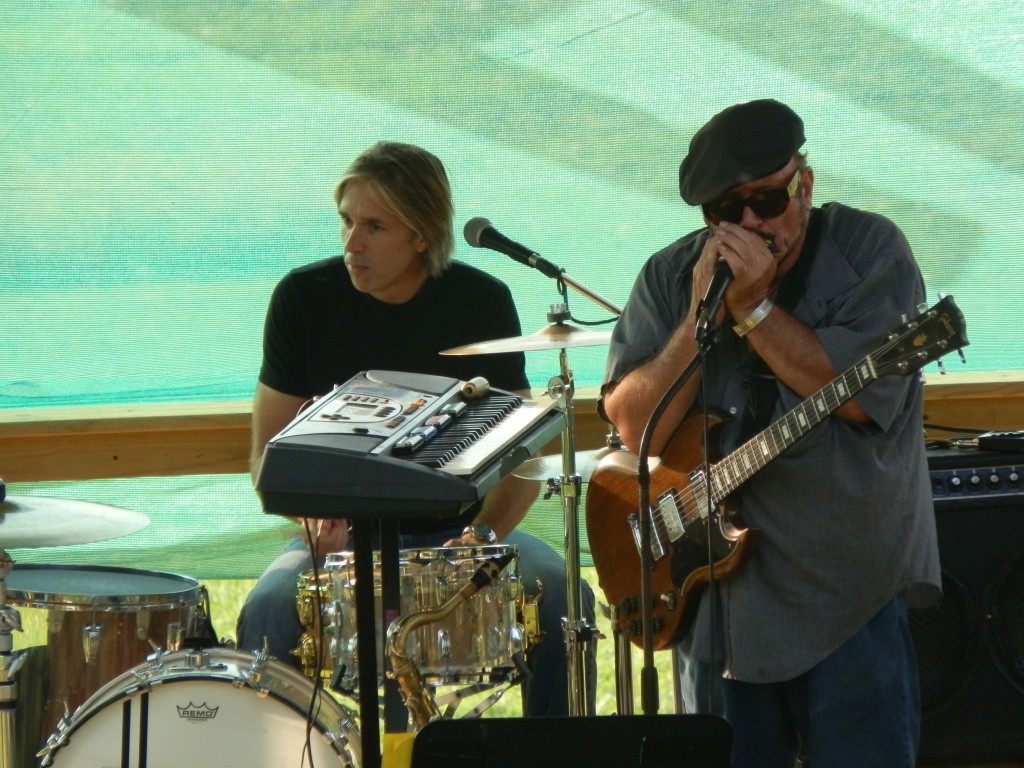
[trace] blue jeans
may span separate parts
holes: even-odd
[[[712,713],[726,718],[733,730],[732,768],[792,768],[799,754],[811,768],[914,768],[920,731],[920,704],[916,658],[904,602],[898,597],[889,602],[859,632],[811,670],[791,680],[770,684],[754,684],[721,678],[721,667],[713,677],[709,665],[689,657],[684,646],[679,647],[683,698],[688,712],[708,713],[708,685],[714,685]]]
[[[539,604],[539,624],[544,636],[528,653],[531,673],[523,684],[523,711],[526,716],[563,716],[568,714],[568,671],[561,619],[567,615],[565,561],[547,544],[523,532],[513,531],[502,543],[516,546],[519,553],[519,572],[526,594],[535,595],[537,579],[542,583],[544,592]],[[305,629],[299,619],[296,605],[299,575],[314,566],[305,541],[297,538],[268,566],[247,598],[239,615],[236,630],[238,648],[251,651],[263,650],[265,637],[270,654],[282,661],[298,667],[300,662],[292,653]],[[400,543],[402,548],[438,547],[445,540],[458,537],[458,530],[449,534],[402,536]],[[587,694],[592,712],[596,698],[596,639],[588,644],[586,677],[589,682]],[[581,580],[581,592],[584,619],[594,627],[594,595],[588,584]]]

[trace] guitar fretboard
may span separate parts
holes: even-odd
[[[764,430],[753,437],[724,459],[711,467],[711,487],[714,504],[718,504],[747,480],[814,428],[878,377],[870,354]]]

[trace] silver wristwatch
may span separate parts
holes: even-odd
[[[497,535],[490,527],[484,524],[476,523],[472,523],[464,528],[462,532],[463,536],[469,535],[480,541],[484,541],[488,544],[495,544],[497,541]]]

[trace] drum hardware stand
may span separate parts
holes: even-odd
[[[572,318],[568,306],[568,286],[619,317],[621,310],[566,275],[564,270],[539,258],[515,259],[539,270],[556,281],[563,302],[552,305],[548,316],[549,326],[530,337],[517,337],[468,345],[444,351],[440,354],[475,354],[559,349],[560,375],[550,378],[547,392],[563,412],[565,424],[562,434],[562,474],[559,479],[549,478],[549,499],[556,491],[561,495],[564,517],[564,532],[566,575],[567,615],[562,622],[568,671],[568,711],[570,716],[588,714],[589,702],[584,655],[589,644],[598,638],[597,629],[583,622],[580,580],[579,522],[578,513],[582,479],[576,468],[574,433],[573,380],[566,353],[568,347],[589,346],[608,342],[596,334],[573,333],[579,330],[565,322]],[[471,245],[480,246],[480,232],[470,231],[478,225],[490,227],[489,221],[472,219],[467,225],[466,238]]]
[[[12,630],[23,631],[19,612],[7,603],[6,590],[6,579],[13,567],[13,561],[5,550],[0,549],[0,768],[17,768],[17,747],[15,735],[15,720],[17,709],[17,696],[18,692],[16,676],[25,662],[25,653],[13,653]]]
[[[598,635],[596,628],[587,624],[582,615],[582,598],[580,584],[580,545],[578,512],[582,481],[576,470],[574,431],[573,376],[568,364],[566,348],[558,350],[561,374],[549,380],[547,391],[563,412],[565,419],[565,427],[562,434],[562,476],[556,481],[563,508],[566,573],[567,617],[563,618],[563,638],[565,642],[568,671],[568,711],[570,716],[591,715],[587,692],[588,684],[584,659],[590,643],[596,641]],[[553,305],[548,321],[559,322],[569,317],[567,305]]]
[[[587,692],[589,685],[597,682],[587,680],[584,659],[590,643],[595,642],[600,636],[595,627],[587,625],[582,616],[579,520],[578,516],[582,479],[577,472],[575,454],[574,384],[572,372],[569,368],[566,347],[559,348],[560,375],[549,379],[547,392],[563,411],[566,423],[562,436],[562,475],[557,481],[557,489],[562,499],[564,526],[568,616],[562,619],[568,669],[568,711],[570,716],[592,715]],[[549,322],[560,323],[570,319],[567,285],[616,316],[621,316],[621,309],[568,276],[563,269],[555,267],[553,271],[543,273],[556,279],[564,303],[552,305],[548,318]],[[549,495],[555,491],[554,483],[549,483]]]
[[[634,708],[633,700],[632,663],[632,645],[628,638],[623,633],[619,624],[619,608],[615,606],[609,606],[602,603],[599,607],[604,617],[610,621],[612,629],[614,656],[614,666],[616,693],[616,713],[620,715],[632,715]]]

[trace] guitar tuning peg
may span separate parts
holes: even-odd
[[[916,310],[918,314],[923,314],[929,308],[927,303],[923,302],[916,305]]]
[[[958,355],[960,358],[962,363],[965,364],[967,363],[966,357],[964,352],[962,348],[961,348],[957,350]]]
[[[936,363],[940,375],[946,375],[947,372],[943,362],[940,358]]]

